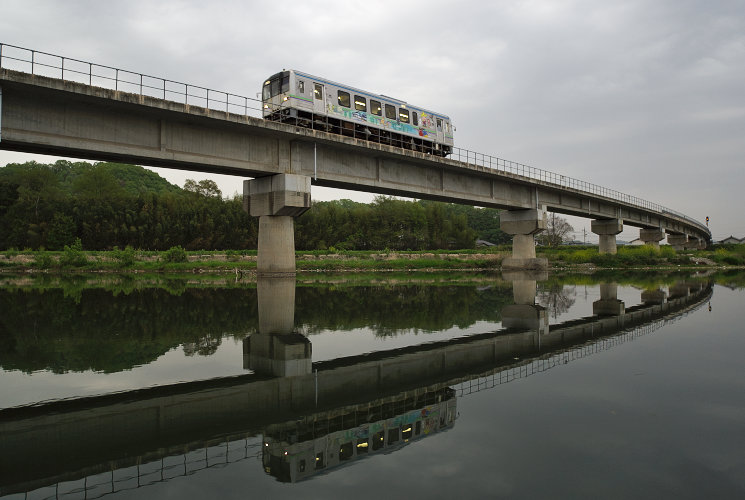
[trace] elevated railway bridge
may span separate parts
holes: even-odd
[[[446,158],[362,139],[256,118],[261,102],[254,99],[0,43],[0,149],[244,176],[252,179],[244,181],[244,206],[254,216],[259,217],[258,272],[267,275],[295,273],[293,218],[310,208],[311,185],[504,209],[500,216],[502,230],[513,236],[513,255],[502,263],[505,268],[531,269],[545,266],[546,261],[535,257],[534,235],[545,229],[547,211],[591,219],[591,230],[599,236],[601,253],[616,253],[615,237],[626,225],[640,228],[640,240],[657,246],[665,237],[675,249],[704,246],[712,237],[705,224],[663,206],[587,182],[457,147]]]

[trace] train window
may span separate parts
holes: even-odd
[[[281,93],[285,93],[289,91],[289,80],[290,82],[289,76],[284,76],[281,81]]]
[[[415,426],[415,435],[420,435],[421,431],[421,420],[417,420]]]
[[[267,100],[271,98],[271,80],[267,80],[264,84],[263,89],[263,100]]]
[[[381,431],[373,435],[372,440],[372,447],[374,451],[383,448],[384,444],[384,431]]]
[[[388,434],[388,438],[387,443],[390,444],[394,443],[398,441],[399,441],[399,428],[395,427],[397,428],[389,429]]]
[[[280,88],[280,81],[277,77],[277,79],[273,79],[271,83],[271,96],[273,97],[279,94]]]
[[[405,427],[402,431],[402,437],[405,441],[406,440],[410,439],[412,436],[413,430],[411,425],[407,426],[409,427]]]
[[[446,133],[448,134],[452,134],[450,121],[445,123],[446,127]]]
[[[386,103],[385,108],[385,114],[386,118],[392,119],[395,120],[396,118],[396,111],[395,106]]]
[[[304,93],[304,81],[300,80],[299,80],[297,85],[298,87],[298,92],[302,94]]]
[[[350,106],[350,94],[346,92],[338,90],[338,101],[339,105],[345,107],[349,108]]]
[[[405,109],[401,108],[399,110],[399,118],[401,122],[405,123],[409,123],[409,111]]]
[[[303,459],[301,459],[298,464],[298,471],[300,472],[304,472],[305,470],[306,465],[306,461]]]
[[[357,446],[357,454],[360,455],[358,454],[368,453],[369,449],[369,447],[368,449],[369,444],[367,439],[359,439],[358,438],[356,448]]]
[[[367,105],[366,98],[365,98],[361,96],[355,95],[354,100],[355,105],[355,109],[359,111],[367,111]]]
[[[442,120],[439,118],[437,118],[437,127],[438,131],[441,131],[442,129]]]
[[[323,86],[320,84],[316,83],[314,87],[314,98],[318,100],[322,100],[323,90]]]
[[[414,126],[418,126],[418,116],[417,112],[412,112],[412,122]]]
[[[375,100],[371,100],[370,103],[370,112],[375,115],[380,116],[382,115],[382,107],[380,102]]]
[[[339,453],[339,459],[342,460],[349,460],[352,456],[353,449],[351,441],[341,445]]]
[[[325,467],[324,456],[324,452],[319,452],[316,456],[315,461],[316,465],[315,466],[316,469],[321,469]]]

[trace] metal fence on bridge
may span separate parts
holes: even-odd
[[[0,67],[63,80],[177,102],[187,105],[198,106],[212,110],[257,117],[261,116],[262,100],[184,83],[145,74],[84,61],[11,45],[0,43]],[[463,163],[482,167],[524,178],[603,197],[630,205],[681,219],[708,232],[704,224],[682,213],[652,202],[605,187],[531,166],[462,148],[453,147],[449,158]]]

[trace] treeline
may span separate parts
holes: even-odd
[[[242,199],[223,200],[214,182],[191,183],[192,190],[183,189],[169,183],[155,173],[138,166],[109,163],[95,163],[59,161],[49,166],[32,162],[22,164],[10,164],[0,170],[0,218],[2,225],[0,236],[0,248],[61,250],[65,245],[72,245],[78,237],[87,251],[131,247],[140,249],[165,250],[178,245],[190,250],[207,249],[243,249],[256,247],[257,224],[242,208]]]
[[[500,230],[498,211],[493,209],[481,209],[468,206],[426,201],[406,201],[380,196],[368,205],[347,200],[314,203],[313,207],[296,221],[295,230],[296,248],[300,250],[326,249],[333,248],[341,250],[406,250],[463,249],[474,248],[477,238],[497,244],[511,242],[511,238]]]
[[[60,250],[80,240],[85,250],[101,250],[130,247],[146,250],[166,250],[177,245],[189,250],[256,249],[259,221],[243,211],[241,196],[226,200],[213,181],[187,181],[183,188],[171,184],[153,172],[138,166],[104,162],[94,164],[61,160],[49,165],[36,163],[10,164],[0,170],[0,249]],[[477,238],[496,243],[508,243],[511,239],[499,230],[498,210],[424,201],[406,201],[378,196],[373,203],[366,204],[345,200],[313,203],[313,208],[295,220],[295,241],[297,250],[413,250],[474,248]]]

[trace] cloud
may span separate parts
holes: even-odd
[[[742,226],[730,214],[745,211],[735,180],[741,180],[744,145],[745,15],[740,1],[678,0],[609,2],[577,1],[428,2],[426,9],[417,3],[386,0],[377,2],[333,1],[293,4],[230,1],[208,2],[147,2],[143,0],[102,4],[95,1],[60,2],[4,0],[0,41],[246,96],[255,97],[264,78],[284,68],[295,68],[370,91],[385,94],[449,115],[457,126],[456,143],[463,147],[569,175],[666,204],[685,213],[709,204],[720,226],[714,232],[731,233]],[[702,168],[720,173],[706,191],[719,193],[710,200],[691,200]]]

